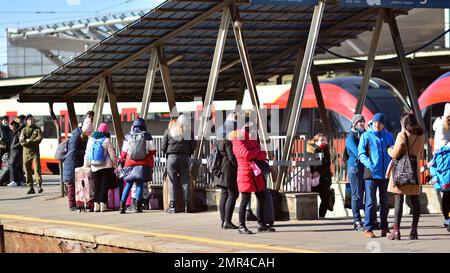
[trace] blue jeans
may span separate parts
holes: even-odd
[[[133,183],[136,183],[136,198],[135,196],[136,202],[137,202],[141,200],[143,195],[143,185],[144,181],[140,180],[136,181],[131,181],[133,182],[126,181],[126,185],[123,191],[121,199],[121,202],[126,202],[127,199],[130,191],[132,187]]]
[[[387,220],[389,208],[388,207],[388,196],[387,192],[388,184],[388,179],[372,179],[374,180],[366,179],[365,182],[365,191],[366,195],[365,206],[365,221],[364,226],[366,230],[373,231],[373,225],[376,219],[376,208],[377,204],[376,193],[378,187],[379,189],[380,215],[380,229],[388,229],[388,224]]]
[[[363,179],[364,173],[364,168],[348,167],[348,181],[349,179],[352,195],[351,204],[354,221],[354,223],[361,222],[361,217],[360,210],[363,209],[363,199],[365,187],[364,178]]]

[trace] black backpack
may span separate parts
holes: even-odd
[[[208,171],[212,174],[216,176],[220,176],[221,171],[222,157],[221,153],[219,151],[218,142],[216,142],[210,156],[208,157],[207,164]]]

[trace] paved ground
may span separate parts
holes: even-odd
[[[276,233],[260,233],[248,236],[240,235],[234,230],[220,230],[218,212],[207,212],[191,214],[167,214],[161,211],[146,211],[142,214],[128,213],[122,216],[116,211],[101,213],[81,213],[68,211],[66,199],[59,197],[59,186],[52,183],[46,184],[44,194],[26,195],[26,187],[9,188],[0,187],[0,219],[6,230],[13,230],[93,242],[156,252],[305,252],[313,251],[322,252],[450,252],[450,234],[442,225],[442,217],[438,215],[422,215],[419,227],[419,240],[413,241],[407,239],[411,217],[405,215],[402,229],[403,241],[389,241],[385,238],[369,239],[364,238],[362,233],[351,230],[352,222],[349,218],[330,219],[311,221],[281,221],[275,223]],[[247,226],[252,230],[256,231],[256,222],[250,222]],[[54,177],[46,177],[47,181],[54,180]],[[237,212],[232,219],[237,222]]]

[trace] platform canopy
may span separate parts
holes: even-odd
[[[199,96],[203,97],[206,90],[223,8],[231,4],[232,0],[219,1],[209,0],[186,1],[180,0],[165,2],[142,17],[91,48],[45,77],[31,87],[20,92],[19,98],[20,102],[64,102],[69,100],[75,102],[96,102],[100,79],[110,75],[118,101],[141,101],[151,52],[156,47],[162,46],[167,61],[176,101],[189,101]],[[263,82],[274,76],[293,74],[299,47],[305,47],[307,39],[314,8],[314,4],[282,4],[287,1],[256,0],[252,1],[236,1],[239,8],[240,19],[243,23],[244,36],[247,46],[256,82]],[[340,7],[338,0],[327,2],[321,25],[317,48],[315,53],[323,53],[323,49],[338,46],[347,39],[355,38],[359,34],[373,29],[377,16],[378,8]],[[217,88],[214,99],[236,99],[240,84],[244,77],[235,38],[230,25]],[[157,72],[151,101],[166,101],[160,73]],[[407,14],[407,9],[395,9],[394,15]]]

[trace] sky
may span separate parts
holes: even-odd
[[[6,28],[20,28],[43,25],[49,23],[61,22],[86,18],[93,17],[110,13],[115,13],[130,10],[149,10],[157,6],[165,0],[13,0],[0,0],[0,71],[6,72],[7,55],[6,40]]]

